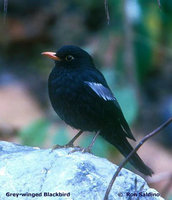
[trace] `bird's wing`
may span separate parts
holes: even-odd
[[[85,82],[97,95],[105,100],[116,100],[116,99],[113,95],[111,91],[112,90],[110,90],[104,86],[100,83],[85,81]]]
[[[135,139],[124,117],[121,109],[120,106],[117,101],[110,89],[107,87],[109,86],[105,87],[102,83],[86,81],[84,83],[90,87],[99,97],[106,101],[112,101],[114,104],[117,111],[116,114],[118,113],[118,116],[119,122],[126,136],[127,137],[131,139],[135,140]]]

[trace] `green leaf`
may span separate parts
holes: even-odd
[[[41,146],[43,145],[46,138],[47,132],[50,125],[50,123],[44,119],[40,119],[36,121],[35,121],[27,127],[25,128],[19,132],[20,138],[23,145],[36,146]]]
[[[161,8],[166,14],[171,15],[172,15],[172,1],[170,0],[160,0]]]
[[[167,200],[172,200],[172,194],[170,194],[167,198]]]
[[[125,117],[128,123],[131,124],[133,123],[137,116],[138,111],[139,107],[135,91],[134,90],[131,86],[127,86],[123,88],[117,88],[114,93],[121,107]]]
[[[53,144],[64,145],[68,143],[70,139],[69,138],[68,132],[66,128],[65,127],[61,127],[56,133],[53,139]]]

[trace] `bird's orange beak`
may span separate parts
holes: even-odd
[[[41,54],[50,58],[57,61],[60,61],[60,59],[57,55],[56,57],[56,53],[54,52],[45,52],[41,53]]]

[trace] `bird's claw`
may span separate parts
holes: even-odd
[[[56,145],[52,147],[52,150],[63,148],[65,148],[76,147],[72,144],[74,143],[69,143],[65,145],[60,145],[56,144]]]
[[[75,152],[79,152],[78,151],[82,153],[91,153],[91,152],[90,148],[86,147],[88,148],[82,148],[78,146],[79,147],[75,147],[75,149],[74,149],[67,154],[70,154]]]
[[[87,148],[83,148],[82,153],[91,153],[91,150],[88,146]]]
[[[75,152],[75,151],[80,151],[80,150],[77,150],[77,149],[81,149],[81,147],[78,146],[74,146],[73,143],[69,143],[65,145],[58,145],[57,143],[56,145],[53,146],[51,150],[52,151],[56,149],[61,149],[61,148],[74,148],[75,149],[69,152],[69,153],[71,152],[71,153],[73,153],[73,151]],[[76,148],[78,148],[76,149]]]

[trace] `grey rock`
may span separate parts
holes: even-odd
[[[1,141],[0,144],[0,200],[12,200],[16,199],[21,200],[28,200],[32,199],[37,200],[50,200],[54,199],[58,200],[103,200],[107,187],[117,167],[117,166],[102,158],[97,157],[91,154],[78,152],[70,153],[73,149],[71,148],[63,148],[52,151],[51,149],[40,149],[36,147],[29,147]],[[155,190],[150,188],[144,180],[144,179],[126,169],[122,169],[114,184],[109,196],[109,200],[115,200],[136,199],[153,200],[162,200],[159,193]],[[137,177],[137,185],[135,185],[135,180]],[[147,195],[142,198],[140,195]]]

